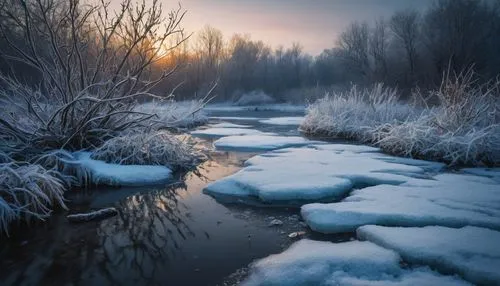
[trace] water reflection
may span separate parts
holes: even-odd
[[[75,192],[69,197],[71,209],[78,212],[98,208],[114,206],[119,210],[119,215],[100,222],[80,224],[69,224],[62,213],[54,215],[46,224],[31,226],[25,230],[16,232],[19,236],[0,244],[0,280],[2,285],[206,285],[215,285],[235,270],[246,266],[255,259],[283,251],[284,243],[290,242],[285,233],[296,230],[294,225],[288,230],[267,227],[267,217],[272,215],[268,209],[261,215],[255,215],[256,211],[249,211],[246,207],[222,205],[200,192],[207,183],[229,175],[237,171],[245,160],[253,155],[230,152],[216,152],[211,155],[212,160],[205,162],[194,171],[180,175],[176,183],[163,187],[133,188],[103,188]]]

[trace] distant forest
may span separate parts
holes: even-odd
[[[389,18],[381,18],[373,22],[352,22],[337,38],[335,47],[326,49],[319,55],[314,57],[304,52],[299,42],[290,47],[273,49],[264,42],[251,39],[250,35],[236,34],[227,39],[217,28],[207,26],[191,35],[177,34],[177,41],[171,39],[159,49],[165,54],[141,72],[151,75],[157,75],[167,69],[176,70],[169,80],[159,83],[153,90],[157,95],[168,96],[173,89],[177,99],[186,99],[204,96],[216,83],[216,101],[235,100],[245,93],[255,90],[261,90],[281,101],[307,101],[323,96],[326,90],[344,89],[352,85],[369,86],[375,83],[383,83],[387,86],[396,87],[404,94],[408,94],[413,88],[427,89],[436,87],[441,81],[443,74],[449,70],[459,72],[472,67],[482,80],[487,81],[496,77],[500,72],[500,1],[462,0],[438,0],[425,11],[407,10],[399,11]],[[33,85],[37,85],[39,74],[29,63],[14,62],[9,59],[19,56],[20,51],[16,49],[16,41],[29,50],[30,45],[16,22],[8,15],[0,15],[1,30],[0,47],[1,54],[0,67],[2,74],[14,75],[20,80]],[[50,38],[41,33],[36,45],[39,52],[41,45],[46,45],[47,52],[51,49]]]

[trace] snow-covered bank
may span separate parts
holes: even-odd
[[[435,226],[429,226],[422,228],[400,228],[375,226],[371,225],[362,227],[357,230],[358,238],[372,242],[382,247],[396,251],[405,261],[422,265],[428,265],[444,273],[455,273],[476,284],[485,285],[497,285],[500,281],[500,248],[498,244],[500,240],[500,232],[482,228],[468,226],[458,229]]]
[[[453,227],[460,227],[470,225],[492,228],[500,230],[500,189],[498,183],[487,178],[469,175],[449,174],[436,175],[432,180],[412,179],[400,185],[380,185],[369,187],[354,191],[340,203],[320,204],[309,204],[302,207],[301,213],[306,222],[313,230],[326,233],[350,232],[363,225],[372,224],[391,226],[416,226],[437,225]]]
[[[321,242],[304,239],[294,244],[284,252],[259,260],[251,265],[251,272],[249,278],[242,284],[247,286],[270,285],[333,285],[442,285],[471,285],[456,276],[444,276],[425,267],[405,269],[400,265],[401,257],[394,251],[380,247],[372,243],[355,241],[342,243]]]
[[[237,124],[225,122],[221,122],[221,123],[212,124],[208,125],[212,128],[249,128],[252,126],[248,125]]]
[[[396,90],[384,89],[380,84],[371,89],[359,90],[354,87],[348,92],[329,95],[308,107],[305,119],[299,128],[307,134],[346,138],[371,143],[389,153],[407,157],[415,157],[446,162],[453,165],[500,165],[500,104],[498,97],[500,82],[484,86],[477,86],[469,74],[454,79],[445,78],[439,90],[434,91],[429,94],[439,101],[439,105],[432,107],[420,107],[415,104],[403,103],[398,101]],[[418,93],[413,96],[418,100],[429,97]]]
[[[399,184],[407,182],[413,176],[420,176],[426,172],[423,167],[410,164],[417,162],[423,165],[422,161],[400,163],[390,162],[381,153],[373,152],[378,149],[367,146],[362,146],[338,144],[324,144],[320,145],[313,145],[306,148],[291,148],[274,151],[253,157],[245,162],[245,168],[233,175],[210,184],[203,191],[214,196],[232,197],[238,199],[257,199],[262,202],[268,203],[279,202],[300,202],[328,200],[339,200],[349,193],[354,187],[382,184]]]
[[[273,135],[270,133],[265,133],[254,129],[244,128],[207,128],[205,129],[201,129],[193,131],[190,132],[191,135],[199,137],[211,138],[215,138],[227,136],[250,135]]]
[[[253,105],[241,106],[226,104],[209,104],[205,106],[204,110],[209,113],[214,111],[221,112],[227,112],[250,111],[269,111],[290,112],[305,112],[306,107],[302,105],[280,104]]]
[[[215,141],[214,145],[217,149],[222,150],[244,151],[248,152],[273,150],[282,148],[302,146],[320,142],[311,141],[303,137],[295,136],[285,136],[263,135],[243,135],[241,136],[232,136],[224,137]]]
[[[77,160],[71,163],[86,174],[91,183],[98,185],[101,184],[116,186],[129,186],[148,185],[166,183],[172,176],[172,171],[168,167],[155,165],[128,165],[112,164],[97,160],[91,159],[92,152],[77,152],[73,154]]]
[[[179,101],[167,100],[165,101],[154,101],[141,104],[136,106],[134,110],[138,112],[142,112],[155,115],[154,122],[161,127],[192,127],[202,125],[208,123],[208,118],[204,109],[204,102],[196,100],[184,101]]]
[[[304,117],[300,116],[297,116],[293,117],[276,117],[263,120],[260,120],[261,123],[275,125],[300,125],[304,119]]]

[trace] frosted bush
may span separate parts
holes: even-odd
[[[47,170],[39,165],[29,164],[25,164],[10,162],[10,163],[0,163],[0,232],[7,232],[10,223],[21,219],[28,220],[34,218],[39,219],[43,219],[50,215],[53,206],[65,207],[63,196],[64,190],[64,184],[53,171]]]
[[[203,154],[194,148],[194,142],[190,137],[186,137],[182,140],[170,133],[165,131],[141,133],[132,133],[119,136],[109,140],[93,152],[92,158],[110,163],[129,165],[160,165],[169,167],[173,169],[189,169],[195,166],[204,159]]]
[[[402,104],[398,102],[396,89],[384,88],[382,84],[378,84],[372,89],[367,89],[359,90],[355,85],[348,92],[328,94],[324,97],[308,107],[306,111],[307,115],[300,127],[301,131],[313,135],[324,135],[334,137],[340,137],[365,141],[370,141],[374,138],[371,130],[376,127],[386,123],[396,123],[404,121],[414,116],[415,109],[407,105]]]
[[[473,73],[469,71],[454,77],[445,76],[439,89],[430,93],[431,97],[437,99],[439,103],[435,106],[418,107],[414,104],[403,104],[398,102],[395,90],[384,88],[379,84],[372,89],[359,91],[354,87],[348,92],[328,95],[308,107],[306,117],[300,128],[305,134],[347,138],[371,143],[392,154],[447,162],[451,165],[459,164],[476,165],[500,165],[500,116],[499,91],[500,81],[478,86],[473,79]],[[418,91],[413,98],[425,98]]]
[[[498,100],[498,94],[499,82],[483,85],[476,85],[473,79],[473,75],[470,71],[452,78],[449,76],[445,77],[439,90],[435,91],[431,94],[439,100],[439,106],[432,108],[428,108],[429,112],[422,114],[417,119],[405,121],[401,124],[392,124],[377,128],[373,132],[378,139],[375,143],[383,149],[389,152],[401,155],[419,157],[427,159],[445,161],[452,165],[456,164],[477,165],[481,164],[500,165],[500,106]]]

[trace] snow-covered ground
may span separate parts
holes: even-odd
[[[206,128],[208,129],[203,129],[197,130],[190,132],[191,135],[199,137],[204,137],[215,138],[234,135],[258,135],[271,134],[269,133],[265,133],[254,129],[242,128]]]
[[[380,285],[471,285],[456,276],[445,276],[424,267],[410,269],[402,268],[400,263],[401,258],[396,252],[381,247],[369,242],[356,241],[341,243],[321,242],[304,239],[294,244],[283,253],[269,256],[252,264],[250,275],[243,285],[249,286],[268,285]]]
[[[284,136],[262,135],[244,135],[242,136],[232,136],[224,137],[215,141],[214,145],[217,149],[222,150],[247,151],[260,151],[273,150],[281,148],[300,146],[308,145],[313,143],[317,143],[319,142],[311,141],[303,137],[295,136]]]
[[[358,238],[369,241],[387,249],[393,250],[400,254],[404,260],[411,263],[428,265],[444,273],[458,273],[466,279],[476,284],[487,285],[498,285],[500,281],[500,232],[488,229],[468,226],[458,229],[436,226],[429,226],[421,228],[400,228],[369,225],[360,227],[357,231]]]
[[[69,163],[77,168],[75,169],[86,173],[79,176],[80,177],[87,177],[94,184],[100,184],[116,186],[134,186],[160,184],[168,181],[172,176],[172,171],[168,168],[164,166],[150,165],[128,165],[110,164],[103,161],[95,160],[91,159],[91,152],[75,152],[74,155],[77,160]]]
[[[191,127],[204,124],[208,122],[208,118],[203,108],[203,102],[195,100],[187,101],[178,101],[166,100],[164,101],[156,101],[140,104],[135,107],[135,111],[153,114],[157,116],[154,121],[161,126],[176,127]]]
[[[257,198],[261,201],[267,203],[293,201],[337,200],[341,199],[355,187],[382,184],[401,184],[413,179],[409,176],[422,176],[425,172],[424,168],[407,164],[387,162],[378,158],[381,154],[374,152],[374,148],[366,146],[357,146],[337,144],[325,144],[323,145],[312,145],[307,148],[291,148],[274,151],[253,157],[245,162],[245,168],[235,174],[210,184],[203,190],[207,193],[216,196],[232,197],[240,199],[250,199]]]
[[[304,117],[300,116],[296,116],[294,117],[275,117],[267,119],[261,120],[260,121],[260,122],[265,124],[280,125],[300,125],[301,123],[304,119]]]

